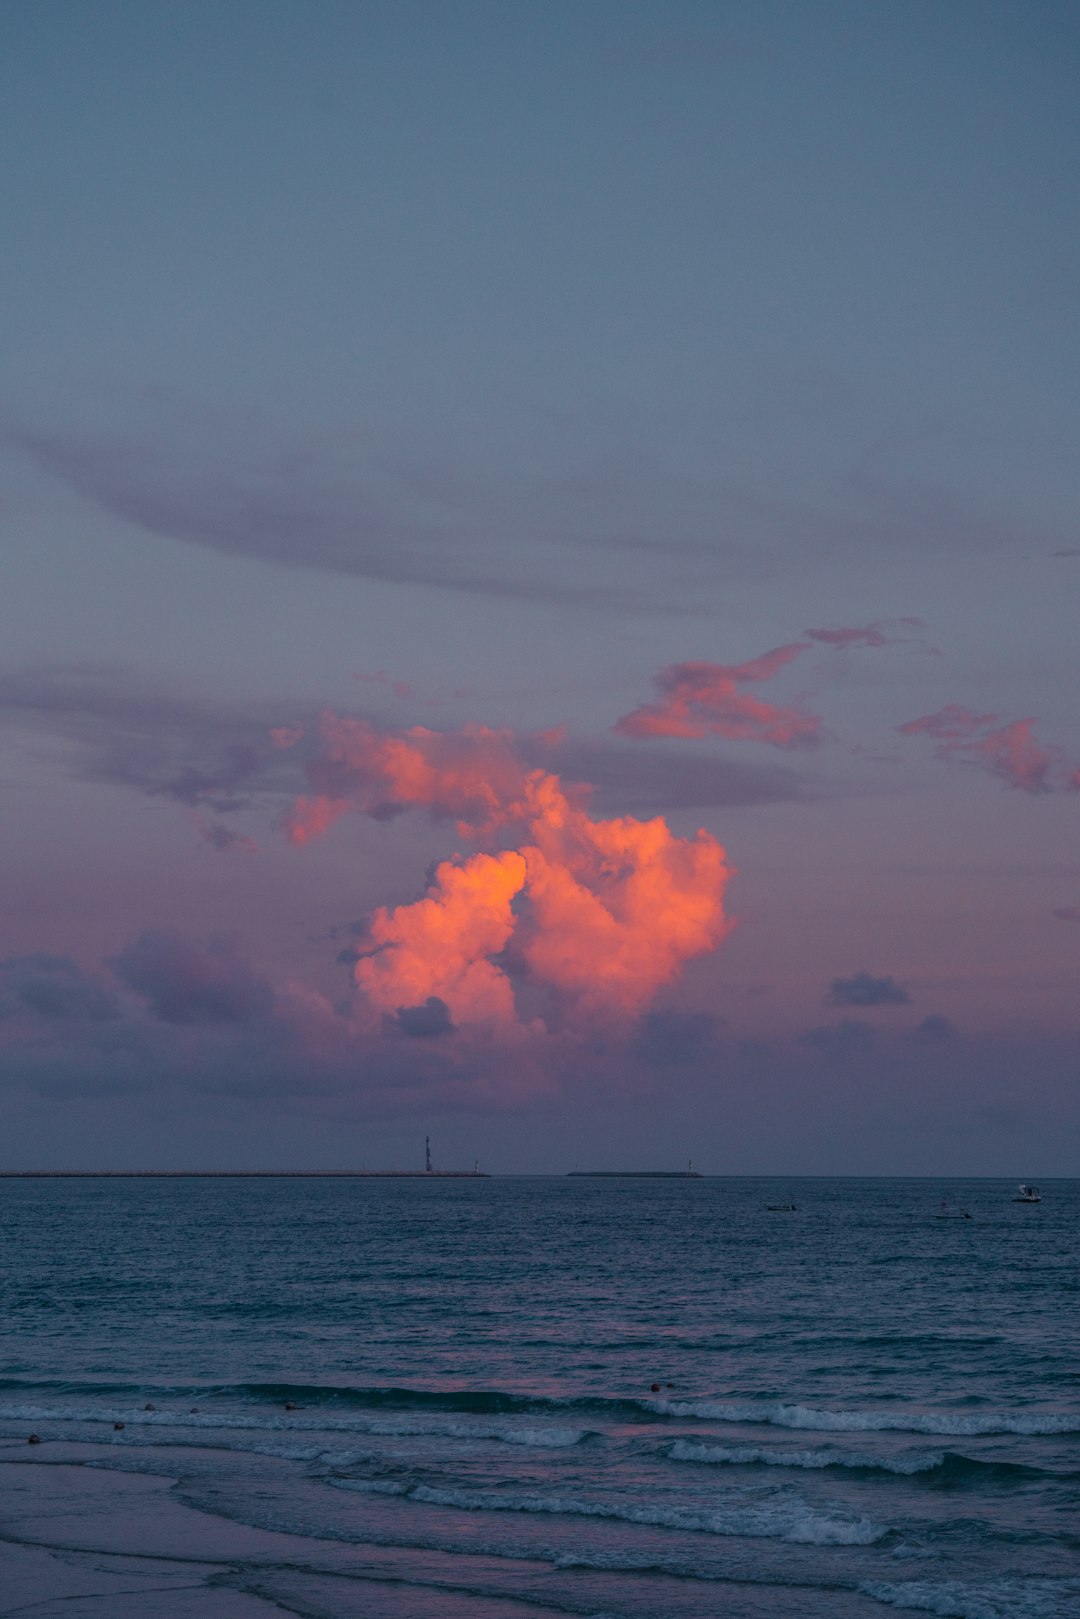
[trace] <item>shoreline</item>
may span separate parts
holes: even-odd
[[[270,1619],[283,1613],[343,1619],[362,1611],[370,1619],[540,1619],[566,1611],[538,1600],[516,1600],[512,1591],[476,1592],[471,1555],[335,1540],[253,1526],[205,1510],[183,1499],[183,1467],[151,1446],[130,1454],[146,1470],[132,1471],[101,1465],[111,1456],[109,1447],[57,1440],[26,1457],[23,1445],[0,1440],[0,1614],[31,1611],[37,1619],[189,1619]],[[517,1578],[525,1589],[538,1574],[557,1581],[556,1573],[506,1561],[506,1585]]]

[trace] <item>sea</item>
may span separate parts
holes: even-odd
[[[578,1614],[595,1619],[876,1619],[896,1611],[975,1619],[1063,1619],[1080,1614],[1080,1180],[1043,1182],[1041,1204],[1019,1205],[1008,1180],[494,1177],[487,1179],[0,1179],[0,1557],[21,1547],[213,1563],[213,1589],[252,1604],[220,1612],[302,1613],[309,1619],[519,1619]],[[166,1595],[138,1607],[56,1606],[56,1613],[173,1613]]]

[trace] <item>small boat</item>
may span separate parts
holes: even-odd
[[[970,1220],[972,1217],[969,1211],[957,1205],[950,1203],[949,1199],[942,1197],[939,1210],[934,1218],[941,1219],[961,1219]]]
[[[784,1202],[766,1205],[768,1212],[796,1212],[796,1204],[792,1201]]]
[[[1017,1194],[1012,1199],[1013,1203],[1032,1204],[1037,1204],[1041,1202],[1041,1193],[1039,1188],[1025,1183],[1020,1183]]]

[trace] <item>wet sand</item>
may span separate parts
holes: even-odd
[[[287,1612],[341,1619],[447,1619],[534,1619],[549,1611],[541,1600],[515,1601],[512,1595],[482,1595],[470,1586],[468,1556],[366,1545],[358,1546],[252,1528],[202,1512],[177,1498],[177,1479],[95,1465],[101,1459],[116,1460],[109,1448],[58,1443],[33,1446],[0,1443],[0,1615],[32,1614],[34,1619],[219,1619],[264,1619]],[[508,1562],[504,1572],[508,1588],[536,1585],[537,1568]],[[127,1463],[162,1465],[161,1454],[129,1452]]]

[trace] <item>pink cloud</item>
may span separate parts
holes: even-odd
[[[944,759],[958,757],[991,773],[1011,787],[1033,794],[1045,793],[1062,784],[1058,779],[1062,761],[1061,749],[1038,742],[1034,734],[1034,718],[1027,718],[1005,723],[996,714],[978,714],[959,705],[948,705],[940,711],[908,722],[897,728],[902,735],[926,735],[936,740],[935,756]]]
[[[285,826],[290,840],[300,845],[323,833],[350,808],[384,819],[409,806],[426,807],[438,817],[454,817],[465,833],[502,824],[511,805],[523,791],[527,770],[519,757],[513,732],[473,724],[452,732],[438,732],[419,725],[403,731],[380,730],[366,720],[327,712],[320,717],[318,751],[305,765],[312,794],[297,800]]]
[[[994,725],[1000,717],[994,714],[979,715],[959,705],[951,704],[937,712],[905,723],[896,729],[903,735],[925,734],[945,742],[965,740],[984,728]]]
[[[496,856],[480,853],[461,864],[442,862],[424,899],[392,909],[380,906],[370,922],[366,953],[355,963],[355,981],[376,1010],[387,1012],[418,1006],[433,997],[442,1002],[455,1022],[480,1023],[513,1023],[515,1014],[510,978],[492,960],[508,943],[516,925],[511,903],[526,881],[525,858],[513,850]]]
[[[989,769],[1011,785],[1032,793],[1046,791],[1050,786],[1050,774],[1057,762],[1059,750],[1043,747],[1033,736],[1033,719],[1023,719],[989,732],[971,746],[986,760]]]
[[[430,1020],[432,1000],[443,1009],[442,1033],[463,1026],[532,1033],[535,1024],[519,1020],[511,973],[518,971],[548,1000],[556,1024],[593,1019],[627,1020],[638,1016],[691,959],[715,949],[731,928],[722,903],[730,871],[723,848],[704,830],[691,839],[673,834],[663,819],[598,818],[587,813],[588,787],[565,788],[556,774],[529,767],[513,734],[476,725],[444,734],[416,726],[401,732],[378,731],[368,721],[327,713],[320,720],[320,752],[307,765],[312,794],[297,801],[285,830],[293,843],[305,844],[349,810],[380,816],[412,806],[456,819],[459,836],[518,846],[441,862],[421,900],[375,912],[357,949],[353,978],[371,1012],[415,1026],[417,1008]]]
[[[374,673],[354,672],[353,679],[361,683],[376,684],[388,687],[394,695],[405,700],[414,700],[416,696],[415,690],[409,682],[391,679],[385,672],[380,670]]]
[[[796,706],[785,707],[768,703],[743,688],[769,680],[807,649],[807,641],[790,643],[737,666],[700,661],[675,664],[662,669],[655,678],[662,701],[641,707],[620,718],[613,729],[619,734],[636,738],[667,737],[698,737],[713,733],[733,740],[752,740],[783,748],[813,746],[821,740],[822,718]]]
[[[221,851],[239,851],[247,853],[254,853],[258,851],[258,846],[254,839],[227,826],[219,820],[211,820],[196,809],[189,812],[189,819],[200,837],[211,846]]]

